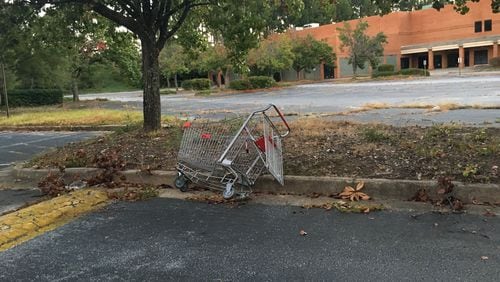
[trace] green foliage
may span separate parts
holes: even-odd
[[[349,23],[344,23],[344,28],[338,28],[339,34],[339,38],[341,42],[341,50],[348,49],[349,51],[349,64],[352,65],[354,78],[355,76],[356,78],[357,68],[363,69],[367,60],[375,70],[379,62],[379,57],[383,55],[383,44],[387,42],[386,35],[380,32],[372,38],[364,33],[368,27],[368,23],[364,21],[359,21],[355,29],[352,29]]]
[[[246,64],[246,60],[248,53],[252,48],[256,48],[262,35],[266,35],[274,31],[278,31],[286,29],[290,23],[290,16],[297,16],[302,12],[303,4],[301,0],[261,1],[224,0],[226,1],[219,1],[217,5],[209,5],[205,15],[206,21],[206,25],[213,36],[223,42],[227,50],[227,56],[234,70],[241,73],[246,73],[249,71]]]
[[[167,89],[160,89],[160,95],[167,95],[176,94],[177,92],[175,90]]]
[[[494,57],[489,60],[489,65],[496,67],[500,67],[500,57]]]
[[[335,55],[332,48],[325,42],[316,40],[310,35],[300,38],[294,38],[293,41],[292,50],[295,56],[292,66],[294,70],[298,73],[303,70],[307,71],[311,71],[315,67],[323,61],[325,64],[332,65],[335,60]]]
[[[364,128],[361,133],[365,140],[369,142],[382,142],[386,141],[390,139],[388,135],[384,132],[380,130],[375,128],[370,127],[368,128]]]
[[[205,90],[197,91],[195,94],[195,96],[210,96],[208,95],[212,94],[212,90],[208,89],[209,90]]]
[[[242,79],[236,80],[230,82],[229,88],[237,90],[241,90],[258,89],[268,88],[272,87],[276,85],[276,82],[273,78],[265,76],[251,76],[246,79]]]
[[[184,88],[186,90],[205,90],[210,89],[211,83],[209,79],[201,78],[196,79],[186,80],[182,82],[182,88]]]
[[[311,23],[328,24],[336,21],[336,6],[338,5],[336,2],[327,0],[303,0],[304,6],[303,12],[296,18],[292,19],[295,26],[302,26]]]
[[[252,76],[248,77],[248,81],[249,81],[252,87],[252,88],[257,89],[264,88],[268,88],[272,87],[276,85],[276,81],[271,77],[263,76]]]
[[[406,69],[402,69],[399,73],[399,74],[404,75],[408,75],[425,76],[430,76],[430,74],[428,70],[419,69],[415,68],[410,68]]]
[[[378,66],[377,70],[380,72],[393,72],[394,70],[394,65],[390,64],[382,64]]]
[[[245,79],[237,79],[239,80],[234,80],[230,82],[229,87],[230,89],[239,90],[246,90],[251,89],[253,88],[251,83],[249,80]]]
[[[467,177],[472,177],[478,173],[478,165],[476,164],[467,164],[464,169],[462,173],[464,177],[469,178]]]
[[[26,106],[37,106],[46,105],[61,104],[63,101],[63,92],[59,89],[22,89],[18,90],[13,90],[9,92],[9,105],[13,107]]]
[[[390,71],[374,71],[372,74],[372,78],[382,77],[386,77],[391,76],[398,75],[398,72]]]
[[[257,70],[260,73],[271,75],[274,73],[291,68],[294,60],[294,54],[292,50],[292,44],[290,39],[287,35],[282,35],[277,38],[261,40],[258,48],[252,49],[249,54],[247,62],[250,67]]]
[[[216,72],[220,70],[225,71],[231,68],[231,63],[228,57],[227,50],[224,45],[220,44],[215,44],[217,45],[208,47],[199,54],[198,55],[198,60],[196,60],[196,67],[201,71],[207,72],[212,71]]]
[[[189,71],[188,67],[189,61],[188,55],[184,52],[184,48],[179,44],[175,42],[166,45],[164,49],[160,52],[160,72],[168,78],[176,74],[181,74],[185,73]]]

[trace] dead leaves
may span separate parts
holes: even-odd
[[[410,197],[410,201],[423,202],[427,202],[432,201],[426,189],[424,188],[422,188],[417,191],[417,192],[411,199]]]
[[[64,194],[68,192],[67,188],[66,190],[66,185],[62,174],[58,173],[49,172],[47,176],[41,180],[38,184],[38,186],[43,194],[52,197],[56,197],[62,194]]]
[[[368,200],[370,199],[370,195],[369,197],[366,193],[361,192],[364,186],[364,182],[359,182],[356,187],[357,188],[354,188],[350,186],[346,186],[343,191],[338,196],[342,199],[347,199],[351,201]]]
[[[222,195],[209,193],[210,194],[196,194],[192,196],[187,197],[186,200],[198,202],[204,202],[213,205],[225,204],[231,207],[237,207],[237,206],[246,204],[249,199],[248,197],[242,198],[238,197],[234,197],[230,199],[224,199]]]
[[[367,214],[371,212],[384,210],[385,209],[382,204],[378,204],[366,205],[347,202],[342,200],[340,201],[323,203],[321,204],[305,204],[301,207],[307,209],[315,208],[319,208],[324,209],[327,211],[334,209],[344,213],[365,213]]]

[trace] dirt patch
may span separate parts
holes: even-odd
[[[284,152],[285,173],[291,175],[329,176],[400,179],[436,179],[441,176],[449,176],[458,181],[484,183],[500,183],[498,166],[500,161],[500,128],[476,128],[453,125],[438,125],[430,127],[397,127],[375,124],[358,124],[346,122],[329,121],[317,118],[302,118],[291,123],[292,134],[284,140]],[[26,166],[43,168],[52,167],[74,167],[93,166],[93,161],[102,151],[111,150],[118,152],[124,161],[125,169],[158,170],[171,170],[175,168],[177,153],[182,135],[181,125],[177,124],[154,133],[145,133],[139,129],[116,132],[107,136],[69,145],[36,158]]]

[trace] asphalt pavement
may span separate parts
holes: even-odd
[[[339,83],[335,81],[295,86],[275,91],[266,91],[234,95],[212,96],[177,95],[165,95],[161,97],[163,114],[186,116],[202,115],[209,117],[223,117],[227,112],[246,113],[272,103],[276,104],[286,113],[309,114],[322,114],[348,112],[358,110],[369,104],[376,104],[397,107],[405,106],[457,104],[465,106],[500,107],[500,75],[484,75],[482,76],[470,76],[432,77],[412,80],[359,82],[355,83]],[[455,122],[475,125],[500,126],[500,114],[498,108],[491,110],[474,109],[454,111],[430,112],[413,108],[404,109],[394,108],[395,109],[378,110],[338,117],[338,119],[360,121],[381,122],[398,125],[403,124],[414,124],[425,125],[444,122]],[[119,101],[123,104],[109,103],[108,107],[142,110],[142,91],[109,93],[82,95],[80,99],[88,99],[105,98],[111,101]]]
[[[62,146],[68,143],[81,141],[104,133],[100,132],[46,132],[20,132],[0,131],[0,169],[10,166],[13,162],[25,161],[30,159],[36,155],[51,148]]]
[[[445,215],[430,213],[420,214],[385,212],[362,214],[343,214],[338,212],[286,206],[269,206],[250,204],[236,207],[158,198],[150,201],[130,203],[118,202],[0,254],[0,281],[185,281],[189,280],[218,281],[246,280],[257,281],[267,280],[292,281],[340,280],[355,281],[497,281],[500,276],[500,219],[460,214]],[[300,236],[300,230],[307,231],[307,236]]]

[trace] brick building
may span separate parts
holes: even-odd
[[[478,3],[467,3],[471,10],[465,15],[461,15],[453,10],[453,5],[448,5],[439,11],[432,8],[409,12],[396,12],[383,16],[374,16],[361,19],[368,22],[369,26],[367,33],[372,36],[379,32],[383,32],[387,37],[388,42],[385,46],[384,55],[380,62],[395,65],[396,69],[407,68],[423,68],[425,62],[427,69],[434,69],[456,67],[465,67],[488,63],[489,58],[500,56],[499,48],[500,40],[500,13],[494,14],[491,9],[491,0],[482,0]],[[344,23],[335,23],[312,28],[290,31],[291,36],[303,36],[310,34],[316,39],[325,40],[333,47],[337,55],[336,67],[332,69],[321,65],[311,73],[303,75],[307,79],[316,79],[346,77],[352,76],[352,68],[347,61],[348,52],[340,50],[340,45],[337,28],[343,27]],[[369,74],[370,70],[367,66],[364,70],[359,70],[359,74]],[[292,80],[296,75],[291,72],[283,78]],[[352,20],[348,22],[354,27],[358,20]]]

